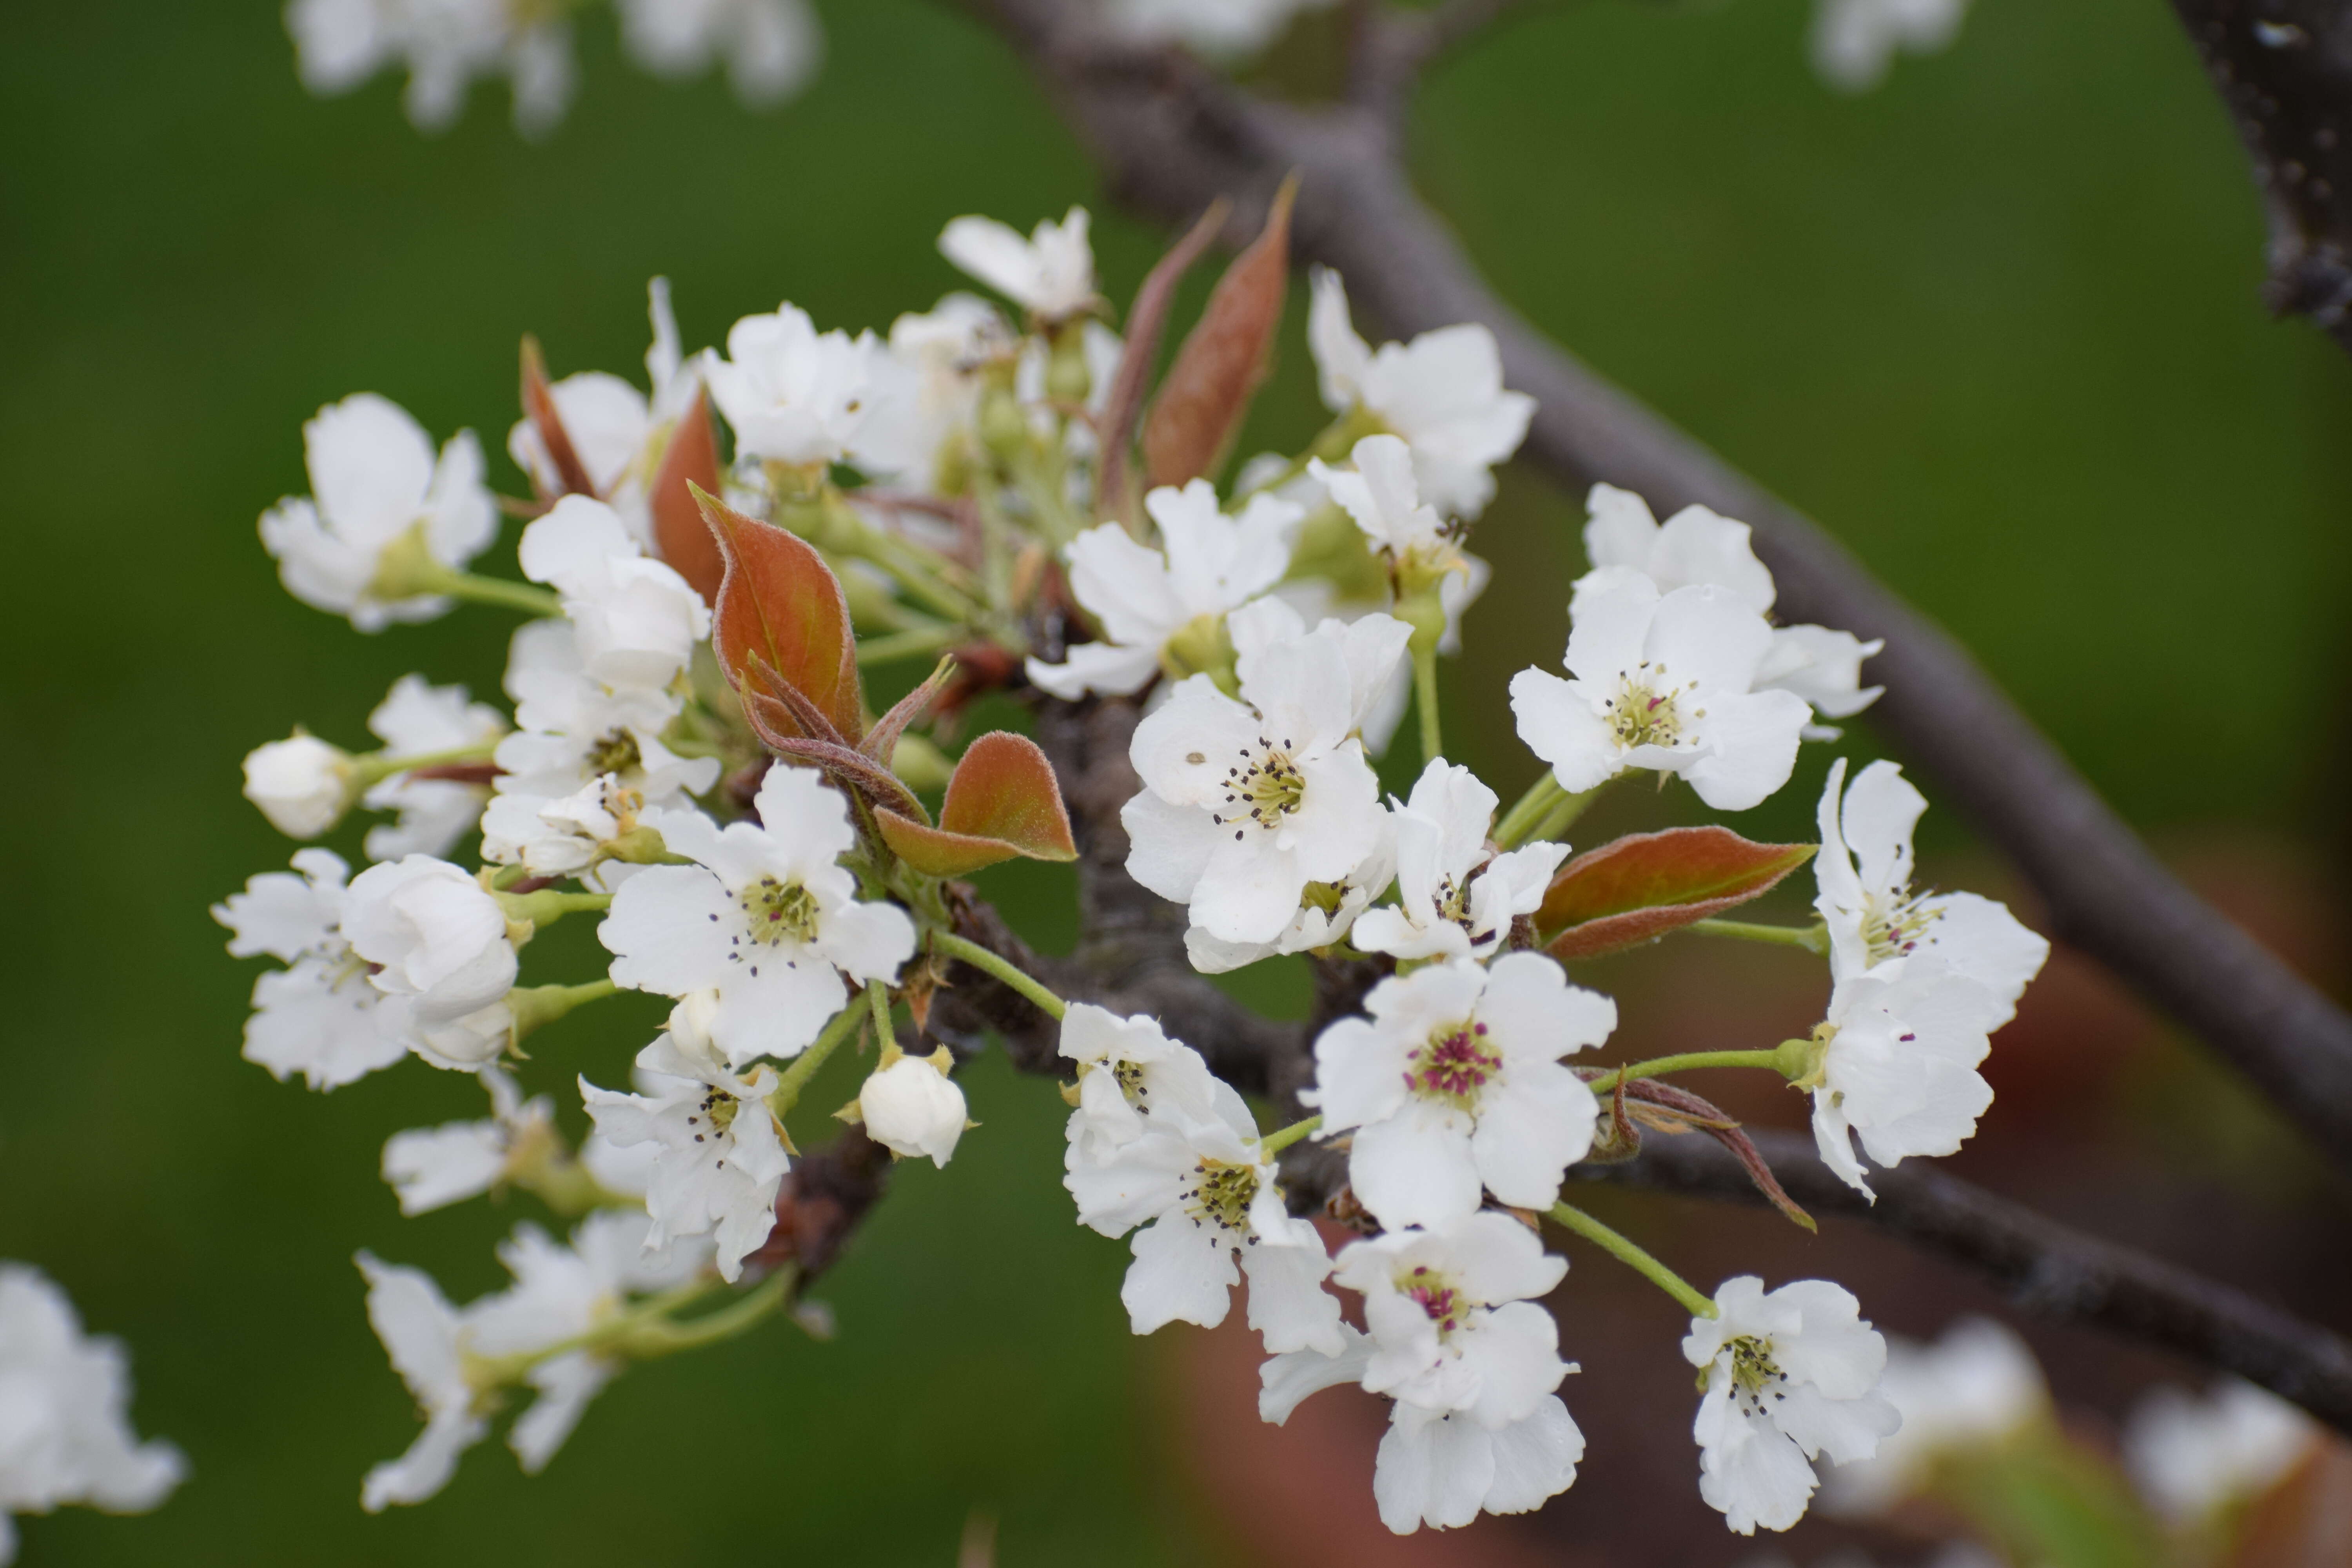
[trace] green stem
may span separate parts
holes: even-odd
[[[1320,1129],[1324,1119],[1318,1114],[1301,1121],[1265,1135],[1260,1141],[1260,1157],[1269,1161],[1297,1141]]]
[[[516,610],[535,617],[555,617],[564,613],[559,595],[536,585],[451,570],[435,575],[436,592],[464,601]]]
[[[1794,927],[1706,918],[1685,928],[1700,934],[1800,948],[1820,956],[1827,957],[1831,947],[1826,927],[1819,923],[1805,927]]]
[[[891,1021],[891,1006],[887,987],[878,981],[868,981],[865,993],[865,998],[874,1023],[877,1051],[885,1050],[896,1041]]]
[[[937,930],[930,934],[933,950],[951,955],[986,972],[1027,998],[1054,1019],[1060,1020],[1067,1010],[1062,1000],[1035,979],[993,952],[948,931]]]
[[[482,763],[492,759],[498,742],[422,753],[394,754],[387,751],[353,757],[350,764],[352,789],[361,790],[384,778],[422,768]]]
[[[1433,638],[1414,637],[1412,650],[1416,705],[1423,764],[1443,756],[1437,685],[1437,653]]]
[[[652,1359],[731,1338],[769,1315],[786,1300],[798,1274],[793,1267],[782,1268],[749,1293],[728,1305],[699,1319],[680,1324],[664,1315],[645,1322],[626,1336],[626,1349],[635,1359]]]
[[[557,984],[517,988],[509,994],[508,1004],[514,1018],[513,1037],[518,1040],[587,1003],[615,994],[619,987],[608,978],[572,985]]]
[[[493,892],[510,921],[527,921],[541,928],[551,923],[566,913],[583,910],[604,910],[611,905],[613,894],[566,892],[555,889],[543,889],[526,894]]]
[[[1594,1243],[1652,1281],[1696,1316],[1713,1319],[1718,1312],[1713,1301],[1632,1240],[1573,1206],[1560,1201],[1547,1212],[1556,1223]]]
[[[935,653],[960,640],[965,634],[961,626],[925,626],[857,644],[856,658],[861,667],[868,667]]]
[[[780,1119],[791,1110],[807,1084],[843,1041],[853,1036],[866,1016],[854,1004],[843,1007],[827,1024],[817,1038],[786,1067],[767,1100],[772,1111]]]
[[[1661,1077],[1676,1072],[1712,1068],[1765,1068],[1793,1078],[1797,1074],[1790,1071],[1787,1047],[1772,1049],[1725,1050],[1683,1053],[1631,1064],[1614,1071],[1608,1081],[1612,1082]],[[1791,1042],[1801,1047],[1806,1042]]]

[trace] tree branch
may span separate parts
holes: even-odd
[[[1222,194],[1236,198],[1228,237],[1238,244],[1255,231],[1276,184],[1291,169],[1305,174],[1293,226],[1295,254],[1338,267],[1364,310],[1400,335],[1469,320],[1496,331],[1509,384],[1538,399],[1525,456],[1571,489],[1602,479],[1643,493],[1663,510],[1699,502],[1753,524],[1758,550],[1779,581],[1780,614],[1887,639],[1872,672],[1887,689],[1872,720],[2021,870],[2042,897],[2058,936],[2097,958],[2244,1071],[2340,1168],[2352,1169],[2352,1018],[2175,879],[1955,640],[1901,600],[1818,526],[1546,339],[1486,289],[1451,235],[1407,185],[1388,122],[1360,107],[1312,111],[1253,98],[1182,56],[1119,47],[1068,0],[982,0],[983,7],[1045,82],[1097,158],[1112,193],[1141,211],[1180,222]]]
[[[2338,0],[2175,0],[2173,5],[2251,156],[2269,226],[2267,302],[2278,313],[2307,315],[2352,353],[2352,4]]]
[[[1843,1183],[1815,1155],[1810,1141],[1800,1134],[1753,1131],[1752,1138],[1790,1194],[1812,1211],[1854,1217],[1990,1279],[2021,1310],[2053,1321],[2091,1327],[2166,1349],[2267,1387],[2342,1432],[2352,1434],[2352,1343],[2231,1288],[2137,1251],[2084,1234],[1917,1162],[1873,1173],[1874,1205]],[[1706,1139],[1653,1137],[1631,1163],[1575,1166],[1571,1177],[1759,1205],[1765,1201],[1735,1155]]]

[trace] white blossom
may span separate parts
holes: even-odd
[[[633,58],[656,75],[672,78],[699,76],[715,58],[724,59],[734,91],[746,105],[757,108],[779,103],[801,90],[814,78],[824,56],[824,36],[820,20],[808,0],[620,0],[623,41]]]
[[[1564,656],[1570,680],[1531,668],[1512,678],[1510,700],[1523,742],[1551,767],[1559,787],[1572,794],[1591,790],[1629,767],[1683,776],[1707,805],[1725,812],[1758,805],[1788,781],[1810,710],[1803,700],[1784,689],[1753,689],[1757,673],[1772,643],[1769,626],[1729,591],[1710,585],[1685,586],[1663,595],[1647,579],[1628,573],[1584,599]]]
[[[14,1561],[16,1541],[10,1515],[47,1512],[60,1505],[79,1504],[117,1513],[143,1512],[160,1506],[188,1472],[185,1458],[167,1441],[140,1442],[127,1417],[131,1389],[127,1353],[119,1340],[86,1335],[69,1298],[41,1271],[25,1264],[0,1261],[0,1564]]]
[[[1433,505],[1423,504],[1410,446],[1393,435],[1373,435],[1357,442],[1349,454],[1352,469],[1333,468],[1318,459],[1310,460],[1309,472],[1325,486],[1331,500],[1347,512],[1373,548],[1401,568],[1411,566],[1466,575],[1469,568],[1454,544],[1454,533]]]
[[[711,395],[735,434],[737,456],[802,465],[836,461],[847,455],[860,430],[871,381],[869,361],[878,348],[870,332],[854,340],[839,329],[818,334],[806,312],[786,302],[775,313],[743,317],[729,331],[726,358],[710,360],[704,372]]]
[[[1328,8],[1336,0],[1108,0],[1109,24],[1125,37],[1141,44],[1183,44],[1213,58],[1224,59],[1253,55],[1282,36],[1297,14]]]
[[[452,864],[419,854],[371,867],[352,882],[345,901],[341,928],[354,952],[374,967],[370,982],[386,995],[409,998],[422,1027],[450,1024],[500,1004],[513,986],[519,966],[503,909],[478,880]]]
[[[1347,940],[1356,922],[1395,879],[1397,865],[1396,837],[1393,814],[1383,814],[1374,847],[1351,871],[1336,881],[1310,881],[1303,890],[1299,906],[1290,923],[1269,942],[1236,942],[1221,940],[1196,924],[1185,932],[1186,954],[1195,968],[1204,973],[1228,973],[1269,956],[1309,952]]]
[[[614,958],[610,973],[616,984],[681,997],[705,991],[716,997],[709,1032],[729,1060],[740,1066],[763,1055],[790,1058],[807,1046],[849,994],[844,980],[892,982],[915,948],[914,924],[896,904],[858,901],[856,879],[837,862],[856,842],[846,805],[816,772],[779,763],[769,766],[754,803],[759,820],[718,826],[695,814],[665,813],[658,822],[667,850],[696,864],[649,866],[622,884],[598,933]]]
[[[609,688],[587,676],[575,630],[568,620],[542,619],[518,628],[512,640],[504,686],[516,705],[517,730],[500,742],[494,757],[503,773],[495,784],[498,792],[554,799],[576,793],[605,773],[638,795],[645,805],[668,805],[688,795],[705,794],[717,781],[721,764],[716,757],[681,758],[667,749],[659,738],[680,710],[680,700],[668,690],[637,687]]]
[[[1225,696],[1205,674],[1179,683],[1167,703],[1136,727],[1129,755],[1145,786],[1121,811],[1132,844],[1126,868],[1148,890],[1190,906],[1192,923],[1225,942],[1270,942],[1294,922],[1309,883],[1337,883],[1377,849],[1382,816],[1374,776],[1355,734],[1358,677],[1350,663],[1351,629],[1334,622],[1244,656],[1237,664],[1242,700]],[[1403,638],[1386,638],[1391,659],[1402,653]]]
[[[1420,334],[1410,344],[1386,343],[1376,352],[1354,331],[1340,275],[1319,266],[1312,270],[1308,341],[1318,369],[1322,400],[1335,414],[1360,410],[1411,446],[1421,498],[1443,513],[1475,519],[1494,495],[1491,468],[1518,449],[1536,406],[1531,396],[1504,389],[1498,347],[1490,330],[1480,324],[1455,325]]]
[[[1514,952],[1484,967],[1469,958],[1431,964],[1381,982],[1365,999],[1369,1017],[1347,1017],[1329,1026],[1316,1041],[1317,1079],[1310,1100],[1325,1117],[1319,1138],[1355,1129],[1349,1157],[1349,1180],[1360,1201],[1388,1226],[1443,1225],[1478,1209],[1482,1189],[1512,1206],[1542,1209],[1557,1202],[1563,1172],[1589,1151],[1598,1109],[1592,1092],[1559,1058],[1601,1043],[1616,1023],[1615,1005],[1608,998],[1569,984],[1558,963],[1540,953]]]
[[[316,838],[338,825],[350,805],[353,759],[341,749],[299,730],[287,740],[266,743],[247,755],[243,762],[244,794],[278,831],[296,839]]]
[[[616,774],[604,773],[568,795],[559,797],[506,793],[494,797],[483,817],[482,858],[492,863],[521,866],[533,876],[567,876],[587,873],[587,879],[609,886],[622,867],[598,867],[599,857],[619,839],[641,826],[640,814],[645,810],[641,794],[621,784]]]
[[[861,468],[927,491],[950,488],[962,441],[968,438],[982,387],[982,370],[1011,349],[1013,341],[997,309],[973,295],[958,292],[943,297],[930,312],[900,314],[892,323],[885,350],[868,363],[878,391],[859,428],[852,456]]]
[[[1859,1315],[1859,1304],[1850,1293],[1829,1282],[1803,1279],[1765,1293],[1760,1279],[1743,1275],[1726,1281],[1715,1294],[1715,1316],[1696,1316],[1682,1346],[1686,1360],[1703,1373],[1705,1392],[1693,1431],[1701,1451],[1701,1495],[1738,1534],[1789,1529],[1802,1516],[1818,1482],[1810,1459],[1823,1458],[1839,1464],[1868,1458],[1902,1419],[1876,1388],[1887,1359],[1885,1341]]]
[[[404,102],[409,118],[421,131],[438,131],[456,121],[473,79],[503,71],[513,82],[515,124],[528,137],[541,134],[557,123],[569,101],[573,72],[568,28],[556,20],[526,21],[526,13],[500,0],[292,0],[286,9],[286,24],[297,45],[299,72],[306,87],[322,96],[348,90],[386,65],[404,62],[410,74]]]
[[[1941,51],[1957,37],[1969,0],[1817,0],[1810,48],[1816,71],[1831,86],[1848,92],[1864,92],[1880,84],[1898,51],[1922,55]]]
[[[866,1077],[857,1101],[866,1134],[902,1157],[927,1157],[942,1168],[949,1161],[968,1122],[965,1097],[950,1076],[953,1058],[942,1048],[935,1058],[905,1055]]]
[[[1189,1047],[1176,1045],[1145,1061],[1100,1059],[1081,1079],[1081,1102],[1070,1119],[1065,1184],[1076,1200],[1079,1221],[1114,1238],[1134,1228],[1133,1258],[1120,1292],[1135,1333],[1147,1334],[1176,1320],[1214,1328],[1229,1311],[1231,1289],[1245,1275],[1250,1285],[1248,1320],[1272,1354],[1312,1348],[1337,1354],[1343,1347],[1339,1300],[1322,1288],[1332,1263],[1312,1223],[1289,1215],[1248,1110],[1233,1089],[1209,1076]],[[1133,1136],[1121,1138],[1105,1133],[1107,1101],[1121,1090],[1132,1097]],[[1155,1048],[1129,1019],[1118,1047]],[[1207,1079],[1209,1115],[1196,1115],[1196,1083]]]
[[[1537,911],[1570,846],[1542,841],[1507,852],[1493,851],[1486,837],[1499,798],[1468,770],[1435,758],[1425,766],[1408,802],[1391,804],[1397,840],[1398,904],[1370,910],[1355,921],[1355,945],[1405,959],[1487,957],[1507,938],[1515,919]]]
[[[2300,1409],[2252,1384],[2233,1379],[2219,1382],[2202,1397],[2169,1386],[2154,1389],[2131,1411],[2123,1434],[2123,1457],[2135,1486],[2153,1509],[2176,1526],[2193,1526],[2210,1521],[2226,1508],[2257,1500],[2325,1441],[2320,1426]]]
[[[1816,905],[1830,934],[1832,975],[1840,981],[1863,975],[1895,980],[1914,962],[1933,958],[1951,973],[1985,987],[1996,1003],[1992,1026],[2008,1022],[2026,984],[2039,973],[2050,952],[2047,941],[2021,924],[2002,904],[1970,893],[1913,892],[1913,831],[1927,803],[1892,762],[1868,763],[1844,789],[1845,762],[1842,757],[1832,767],[1817,813],[1822,846],[1815,862],[1819,890]]]
[[[677,1237],[712,1237],[718,1268],[730,1284],[740,1278],[742,1259],[764,1243],[773,1224],[776,1194],[790,1164],[780,1123],[767,1100],[776,1087],[776,1074],[763,1064],[747,1077],[733,1070],[710,1033],[714,1005],[707,995],[686,999],[671,1015],[668,1029],[637,1055],[636,1065],[656,1078],[651,1087],[631,1095],[603,1089],[581,1080],[582,1094],[599,1132],[618,1148],[654,1143],[657,1152],[645,1205],[654,1223],[646,1246],[658,1250]]]
[[[666,686],[688,667],[695,647],[710,634],[709,611],[701,595],[667,564],[646,557],[617,512],[596,499],[568,495],[525,529],[519,548],[524,575],[559,589],[585,676],[608,688]]]
[[[1218,620],[1269,590],[1290,567],[1292,539],[1303,512],[1294,504],[1265,494],[1252,498],[1236,516],[1225,514],[1210,482],[1197,479],[1182,488],[1160,487],[1145,496],[1145,510],[1160,528],[1160,548],[1140,545],[1118,523],[1105,523],[1080,535],[1066,550],[1072,593],[1104,629],[1104,641],[1072,646],[1060,666],[1029,658],[1028,678],[1054,696],[1075,701],[1089,691],[1125,695],[1140,689],[1166,667],[1168,644],[1181,634],[1213,635]]]
[[[1778,594],[1771,574],[1754,554],[1749,526],[1723,517],[1702,505],[1686,506],[1660,525],[1638,494],[1597,483],[1589,493],[1585,544],[1593,569],[1574,584],[1570,616],[1578,615],[1584,599],[1631,572],[1649,578],[1663,594],[1690,585],[1711,584],[1728,590],[1759,615],[1769,614]],[[1864,643],[1851,634],[1811,625],[1776,626],[1755,681],[1757,688],[1791,689],[1826,718],[1848,718],[1874,703],[1884,689],[1861,687],[1861,662],[1882,649],[1883,638]]]
[[[1334,1279],[1363,1295],[1365,1321],[1372,1343],[1362,1380],[1364,1388],[1433,1414],[1462,1412],[1491,1430],[1528,1418],[1571,1370],[1558,1355],[1557,1325],[1537,1300],[1557,1287],[1567,1272],[1566,1260],[1546,1253],[1530,1227],[1496,1210],[1475,1210],[1430,1228],[1397,1229],[1349,1244],[1339,1255]]]
[[[947,225],[937,241],[940,253],[955,267],[1019,305],[1045,322],[1055,322],[1088,311],[1097,301],[1093,258],[1089,242],[1089,215],[1083,207],[1073,206],[1059,224],[1041,219],[1028,238],[999,221],[978,216],[959,216]]]
[[[1911,961],[1895,980],[1865,975],[1842,980],[1833,989],[1817,1064],[1804,1080],[1812,1096],[1812,1125],[1821,1156],[1847,1184],[1869,1195],[1864,1167],[1853,1151],[1854,1136],[1874,1163],[1890,1167],[1911,1155],[1949,1155],[1968,1138],[1993,1097],[1990,1088],[1976,1070],[1990,1050],[1989,1032],[2000,1021],[1999,999],[1979,984],[1949,972],[1939,960],[1924,956]]]
[[[422,524],[425,549],[444,566],[463,567],[496,537],[497,506],[485,484],[483,456],[471,431],[460,432],[441,449],[437,461],[426,433],[408,413],[382,396],[363,392],[325,407],[304,426],[306,461],[313,494],[283,500],[260,519],[260,535],[290,594],[317,608],[347,616],[360,631],[377,631],[392,622],[429,619],[448,608],[447,599],[431,596],[383,601],[372,592],[384,550]]]
[[[299,1071],[312,1089],[332,1089],[401,1059],[412,1047],[414,1012],[409,998],[386,995],[369,982],[367,962],[355,954],[341,930],[347,868],[341,858],[321,848],[297,850],[291,872],[258,874],[210,911],[233,934],[227,951],[239,958],[267,953],[289,966],[257,976],[251,997],[255,1010],[245,1026],[243,1056],[281,1080]]]
[[[488,1434],[488,1421],[477,1408],[477,1394],[466,1374],[466,1323],[430,1277],[413,1268],[384,1264],[362,1250],[354,1259],[368,1283],[367,1315],[393,1365],[418,1405],[425,1426],[401,1458],[374,1466],[363,1479],[362,1500],[365,1510],[377,1513],[389,1505],[419,1503],[439,1492],[454,1473],[458,1456]]]
[[[1843,1518],[1881,1515],[1924,1488],[1937,1460],[1948,1455],[1990,1449],[2053,1413],[2050,1394],[2032,1353],[2014,1332],[1987,1318],[1969,1318],[1955,1323],[1932,1345],[1889,1337],[1885,1367],[1878,1390],[1901,1417],[1901,1426],[1867,1458],[1839,1464],[1823,1477],[1823,1511]]]
[[[492,1102],[492,1116],[488,1120],[450,1122],[397,1132],[384,1145],[381,1164],[383,1177],[394,1190],[403,1214],[413,1217],[488,1192],[509,1174],[517,1152],[545,1147],[555,1137],[553,1102],[544,1095],[523,1100],[513,1077],[495,1066],[483,1068],[478,1076]]]
[[[479,820],[488,787],[447,779],[419,779],[404,773],[382,778],[361,797],[369,809],[397,812],[397,821],[370,827],[363,844],[371,860],[393,860],[413,854],[444,858]],[[471,701],[464,686],[432,687],[421,675],[402,677],[367,720],[369,727],[394,757],[415,757],[493,744],[507,732],[504,718],[494,707]]]
[[[1374,1492],[1382,1523],[1398,1534],[1412,1533],[1423,1523],[1443,1530],[1470,1524],[1480,1511],[1501,1514],[1531,1512],[1572,1484],[1585,1447],[1582,1434],[1557,1394],[1547,1394],[1522,1419],[1492,1428],[1465,1412],[1437,1413],[1402,1401],[1394,1405],[1376,1458]]]
[[[1197,1051],[1166,1037],[1157,1019],[1149,1016],[1120,1016],[1090,1003],[1069,1004],[1058,1031],[1058,1055],[1076,1064],[1076,1098],[1069,1129],[1072,1151],[1097,1164],[1110,1159],[1118,1148],[1142,1137],[1157,1116],[1167,1115],[1190,1124],[1220,1120],[1218,1085]]]

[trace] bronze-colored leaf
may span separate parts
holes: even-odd
[[[754,668],[762,665],[822,713],[843,742],[853,744],[864,735],[863,700],[849,612],[841,585],[814,548],[788,531],[741,514],[697,487],[691,492],[717,542],[726,565],[713,620],[712,646],[730,683],[749,699]]]
[[[1034,742],[1010,732],[997,731],[980,737],[968,748],[948,786],[938,827],[928,826],[886,811],[877,813],[877,824],[886,841],[911,867],[930,876],[957,877],[1015,857],[1057,861],[1075,860],[1076,851],[1066,812],[1049,761]]]
[[[1146,420],[1142,439],[1148,480],[1151,486],[1179,485],[1217,470],[1237,435],[1252,398],[1267,369],[1289,282],[1288,230],[1297,183],[1296,174],[1286,180],[1270,205],[1266,223],[1258,238],[1235,258],[1213,290],[1202,317],[1186,338]]]
[[[1127,492],[1129,449],[1176,288],[1185,272],[1221,231],[1231,205],[1223,196],[1216,198],[1193,226],[1148,273],[1124,321],[1124,347],[1098,427],[1104,457],[1098,492],[1100,506],[1132,523],[1131,500]]]
[[[522,339],[520,355],[520,386],[522,407],[551,462],[562,489],[553,496],[542,496],[546,500],[567,494],[596,495],[595,489],[562,420],[547,374],[542,353],[535,337],[526,334]],[[534,487],[541,484],[541,477],[533,474]]]
[[[1589,958],[1638,945],[1757,898],[1811,858],[1817,846],[1757,844],[1713,825],[1628,836],[1574,858],[1557,874],[1535,919],[1538,935],[1554,955],[1564,960]]]
[[[672,431],[653,483],[649,498],[656,551],[709,605],[716,605],[725,569],[724,556],[694,497],[696,488],[712,495],[719,492],[720,478],[717,437],[705,388]]]

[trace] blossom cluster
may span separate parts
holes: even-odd
[[[1280,310],[1284,205],[1225,280],[1154,398],[1108,319],[1081,208],[1024,233],[975,216],[945,226],[940,253],[997,298],[956,292],[877,332],[824,329],[793,304],[736,321],[720,348],[686,353],[657,281],[645,386],[596,372],[551,380],[526,344],[524,415],[505,445],[530,495],[499,499],[470,434],[436,444],[394,403],[365,393],[322,409],[304,429],[310,491],[266,513],[260,536],[294,596],[373,633],[472,604],[517,613],[500,707],[406,676],[367,721],[382,746],[355,752],[300,730],[246,760],[246,795],[288,836],[310,841],[368,810],[363,868],[312,844],[216,907],[233,953],[277,960],[256,982],[246,1057],[325,1091],[412,1058],[480,1079],[488,1116],[394,1135],[382,1168],[406,1214],[520,1188],[572,1225],[566,1242],[526,1222],[501,1250],[513,1287],[460,1310],[424,1275],[362,1255],[371,1318],[425,1418],[415,1447],[366,1479],[369,1509],[430,1497],[510,1400],[529,1398],[507,1438],[528,1469],[546,1464],[597,1390],[631,1363],[730,1336],[794,1307],[814,1255],[793,1226],[794,1108],[835,1053],[871,1049],[841,1136],[946,1166],[970,1124],[953,1050],[922,1043],[940,989],[991,984],[1055,1020],[1070,1106],[1064,1175],[1080,1223],[1131,1247],[1121,1300],[1136,1331],[1222,1321],[1238,1286],[1266,1352],[1260,1414],[1276,1423],[1317,1390],[1350,1383],[1389,1402],[1372,1494],[1395,1531],[1533,1509],[1571,1484],[1583,1452],[1551,1299],[1568,1272],[1545,1221],[1641,1268],[1688,1313],[1700,1496],[1740,1532],[1793,1524],[1829,1467],[1869,1461],[1900,1420],[1880,1384],[1887,1347],[1840,1286],[1736,1276],[1706,1294],[1562,1198],[1574,1166],[1640,1137],[1625,1110],[1685,1065],[1759,1068],[1808,1093],[1823,1160],[1866,1194],[1870,1167],[1957,1150],[1990,1100],[1978,1067],[2048,949],[1996,903],[1916,884],[1910,840],[1926,802],[1891,763],[1830,765],[1818,847],[1756,845],[1717,825],[1636,836],[1574,854],[1564,834],[1601,791],[1644,776],[1722,813],[1758,806],[1877,695],[1863,676],[1877,643],[1773,618],[1775,585],[1742,522],[1595,487],[1561,664],[1511,681],[1518,737],[1544,771],[1515,805],[1444,752],[1436,673],[1491,571],[1465,543],[1536,412],[1476,325],[1375,346],[1358,333],[1338,274],[1311,275],[1307,339],[1331,423],[1301,450],[1224,462]],[[1183,952],[1204,975],[1298,954],[1371,977],[1314,1040],[1299,1119],[1275,1128],[1163,1018],[1060,996],[986,937],[966,875],[1003,859],[1077,858],[1053,759],[1019,734],[963,734],[971,700],[994,687],[1032,706],[1091,703],[1131,713],[1132,795],[1086,832],[1123,836],[1125,876],[1184,911]],[[1570,974],[1584,957],[1685,927],[1825,954],[1832,998],[1810,1036],[1741,1051],[1601,1067],[1617,1005]],[[527,1035],[623,990],[672,1003],[625,1086],[571,1072],[578,1114],[520,1084]],[[575,912],[597,915],[604,973],[523,980],[534,934]],[[1815,924],[1758,928],[1713,919],[1814,858]],[[476,573],[505,512],[522,514],[517,581]],[[877,716],[865,676],[932,658],[939,668]],[[1409,788],[1383,797],[1379,768],[1412,714],[1420,760]],[[1345,1167],[1345,1185],[1316,1219],[1312,1170]],[[1159,321],[1128,323],[1148,357]]]

